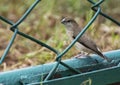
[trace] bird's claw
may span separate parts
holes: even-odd
[[[79,54],[73,57],[76,58],[86,58],[88,56],[84,54]]]

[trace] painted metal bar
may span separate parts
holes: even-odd
[[[96,83],[91,85],[99,85],[99,82],[101,85],[105,85],[106,84],[101,84],[102,81],[104,80],[105,83],[113,83],[118,81],[118,79],[120,79],[118,75],[120,71],[120,67],[116,65],[120,64],[118,63],[120,62],[116,60],[120,60],[120,50],[115,50],[113,51],[106,52],[103,54],[107,56],[111,59],[113,59],[118,62],[109,63],[104,61],[105,60],[101,58],[94,54],[87,58],[78,59],[74,58],[73,59],[65,60],[63,62],[72,67],[76,69],[80,68],[79,69],[84,72],[83,73],[75,75],[77,74],[73,73],[70,77],[69,71],[65,72],[64,71],[69,70],[69,69],[61,65],[57,68],[57,72],[54,74],[59,73],[61,74],[61,78],[48,80],[47,81],[43,81],[43,80],[43,77],[45,77],[51,70],[56,64],[56,62],[52,63],[45,64],[32,67],[25,68],[11,71],[3,72],[0,73],[0,84],[7,85],[22,85],[20,84],[29,85],[40,85],[41,80],[42,81],[42,85],[61,85],[60,81],[62,84],[67,85],[72,85],[76,84],[76,85],[80,85],[80,83],[89,78],[92,79],[94,79],[91,81]],[[73,79],[75,83],[73,84],[74,83],[69,84]],[[98,62],[100,63],[96,63],[95,59],[96,60],[100,61]],[[104,79],[100,81],[101,77],[105,78]],[[105,79],[108,79],[109,77],[110,81],[109,81]],[[103,76],[104,73],[107,76]],[[65,82],[65,81],[69,83],[67,84]],[[98,82],[95,82],[96,80]],[[99,79],[98,77],[99,75]],[[93,80],[95,79],[95,81]],[[77,80],[78,82],[76,82]],[[79,82],[79,84],[77,83]],[[109,68],[110,67],[112,68]],[[63,71],[63,74],[62,72]],[[114,72],[116,73],[113,73]],[[69,79],[69,82],[68,81]]]
[[[67,85],[106,85],[117,82],[120,82],[120,75],[119,77],[120,71],[120,67],[116,66],[115,67],[101,70],[95,71],[90,72],[76,75],[62,78],[61,79],[57,79],[44,82],[42,85],[64,85],[62,84]],[[41,85],[37,83],[35,84],[26,84],[29,85]]]
[[[1,58],[0,59],[0,64],[2,64],[2,63],[9,51],[16,37],[18,30],[19,29],[15,29],[15,30],[14,34],[13,34],[11,39],[4,52]]]

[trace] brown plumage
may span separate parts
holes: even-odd
[[[78,40],[75,45],[76,45],[76,47],[82,51],[90,53],[93,52],[97,54],[101,57],[108,61],[108,62],[112,61],[104,55],[102,53],[95,43],[91,38],[89,38],[87,34],[83,34],[81,38],[79,39]],[[82,29],[77,23],[74,19],[66,17],[62,19],[61,22],[62,23],[65,25],[66,29],[68,35],[71,40],[75,39],[78,34],[79,34]]]

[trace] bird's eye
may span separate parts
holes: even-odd
[[[67,22],[71,22],[69,19]]]

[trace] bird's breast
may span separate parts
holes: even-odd
[[[84,46],[78,42],[76,42],[75,45],[76,49],[82,51],[89,53],[92,53],[92,51]]]
[[[67,29],[66,33],[67,31],[67,34],[71,41],[73,40],[72,36],[73,38],[73,31],[68,31]]]

